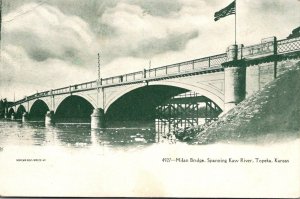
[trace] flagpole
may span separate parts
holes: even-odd
[[[236,11],[237,11],[236,6],[236,1],[238,0],[233,0],[233,2],[229,4],[229,5],[222,9],[218,11],[214,14],[214,20],[217,21],[222,18],[227,16],[230,15],[234,14],[235,16],[235,21],[234,26],[235,24],[234,30],[235,28],[234,33],[235,45],[237,45],[237,19],[236,14],[237,16]]]
[[[236,28],[236,17],[237,9],[236,0],[235,1],[235,46],[237,44],[236,37],[236,31],[237,33]]]

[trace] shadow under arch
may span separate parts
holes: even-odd
[[[23,113],[27,111],[26,110],[24,106],[22,105],[20,105],[17,109],[16,114],[16,118],[20,119],[21,118],[22,118]]]
[[[156,107],[172,97],[177,95],[189,91],[182,88],[170,86],[160,86],[156,85],[154,86],[143,86],[132,90],[128,92],[116,99],[111,102],[109,106],[106,107],[106,112],[105,116],[108,126],[124,125],[128,126],[130,122],[133,126],[146,124],[150,122],[155,120]]]
[[[160,85],[177,87],[181,88],[200,94],[214,102],[214,103],[218,105],[218,107],[224,110],[225,105],[224,100],[224,93],[218,89],[217,89],[214,87],[206,84],[200,83],[199,83],[196,85],[180,82],[169,80],[168,81],[158,82],[153,82],[152,85]]]
[[[31,119],[43,119],[45,118],[45,114],[50,110],[47,104],[42,100],[38,99],[39,100],[36,100],[33,104],[30,109],[29,115]]]
[[[58,106],[55,112],[55,117],[56,121],[71,122],[90,122],[90,117],[93,111],[94,107],[88,100],[80,96],[76,95],[71,95],[62,100]]]
[[[10,107],[12,108],[9,108],[8,113],[8,117],[11,117],[12,114],[15,114],[15,112],[14,108]]]
[[[173,81],[166,81],[162,82],[151,82],[151,85],[147,86],[143,85],[135,85],[120,92],[111,99],[108,102],[105,106],[104,110],[105,114],[112,104],[113,104],[123,96],[137,89],[145,87],[145,88],[151,86],[164,86],[166,87],[182,89],[186,91],[191,91],[199,94],[204,96],[209,99],[215,103],[223,110],[225,105],[224,102],[224,95],[221,91],[216,89],[213,87],[206,85],[202,84],[198,84],[197,86],[189,84]]]

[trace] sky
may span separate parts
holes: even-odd
[[[174,63],[208,56],[225,52],[227,47],[234,43],[234,15],[223,18],[216,22],[213,17],[215,12],[230,4],[233,0],[92,0],[2,0],[2,29],[0,79],[0,98],[15,99],[17,100],[34,93],[97,79],[97,53],[101,54],[101,74],[102,78],[141,70],[148,67],[150,59],[152,68]],[[261,39],[273,36],[282,39],[286,38],[294,28],[300,26],[300,0],[237,0],[237,43],[248,45],[260,43]]]

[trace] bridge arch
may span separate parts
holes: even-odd
[[[175,81],[164,81],[162,82],[154,82],[150,84],[153,85],[161,85],[177,87],[181,88],[198,93],[208,98],[215,103],[223,110],[224,110],[225,103],[224,102],[224,93],[223,93],[219,90],[218,90],[214,87],[204,84],[198,83],[194,85]]]
[[[120,98],[130,92],[143,87],[152,86],[160,86],[173,87],[195,92],[200,94],[208,98],[212,101],[216,103],[223,111],[224,109],[224,94],[220,91],[215,88],[214,87],[203,84],[199,84],[199,82],[195,87],[195,85],[183,83],[182,82],[170,81],[163,81],[161,82],[150,82],[152,83],[147,85],[143,84],[140,84],[131,86],[124,89],[120,92],[116,92],[116,94],[112,97],[110,97],[110,98],[105,105],[104,111],[107,112],[107,111],[113,103],[114,103]]]
[[[131,87],[126,87],[126,88],[119,92],[116,92],[116,94],[106,100],[107,103],[104,106],[104,112],[108,112],[107,111],[111,105],[121,97],[125,95],[125,94],[130,92],[139,88],[141,88],[145,86],[145,84],[136,84],[134,85],[129,86]]]
[[[97,103],[94,98],[84,93],[80,94],[81,93],[75,93],[71,95],[64,95],[64,96],[60,98],[56,98],[55,101],[56,107],[55,105],[53,112],[54,110],[55,114],[58,108],[64,100],[68,98],[69,97],[73,96],[77,96],[82,98],[86,100],[88,102],[94,107],[92,108],[97,108]]]
[[[76,119],[86,119],[90,120],[90,115],[92,114],[93,110],[96,106],[95,102],[85,95],[75,94],[77,95],[71,95],[65,96],[58,101],[59,102],[55,110],[55,118],[58,119],[70,119],[67,121],[70,121]]]
[[[169,86],[153,85],[146,86],[142,84],[133,86],[128,84],[126,89],[123,90],[123,95],[120,96],[120,93],[117,93],[119,97],[112,96],[110,101],[109,106],[106,106],[105,118],[109,125],[131,125],[135,126],[135,123],[139,124],[146,124],[155,119],[156,113],[156,108],[170,98],[179,94],[187,92],[188,90],[181,88]]]
[[[23,113],[27,111],[26,110],[25,108],[22,104],[18,106],[16,110],[16,117],[18,118],[22,118]]]
[[[24,108],[27,113],[28,111],[25,105],[25,104],[20,104],[16,106],[16,111],[17,113],[19,108],[22,109]]]
[[[44,118],[46,113],[50,110],[48,105],[44,100],[38,99],[33,102],[31,107],[30,108],[29,114],[31,118]]]
[[[12,116],[11,115],[16,113],[15,109],[16,108],[12,107],[10,109],[9,107],[8,113],[8,117]]]

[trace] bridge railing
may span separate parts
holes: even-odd
[[[59,94],[66,93],[68,92],[70,87],[65,87],[61,88],[52,90],[52,94],[55,95]]]
[[[216,55],[210,57],[202,58],[188,61],[169,65],[164,66],[150,69],[148,70],[144,69],[144,71],[140,71],[126,74],[113,77],[105,78],[101,79],[101,84],[99,85],[107,85],[120,83],[127,82],[135,81],[147,78],[150,78],[170,75],[185,72],[212,67],[217,66],[219,66],[226,61],[227,57],[226,53],[222,54]]]
[[[263,39],[261,43],[259,44],[251,45],[244,47],[242,47],[242,57],[247,59],[248,58],[253,58],[251,59],[258,57],[272,55],[276,53],[276,44],[277,46],[276,38],[274,37],[269,38]]]
[[[276,41],[275,37],[271,38],[269,38],[262,40],[262,43],[248,46],[242,48],[242,54],[243,58],[253,58],[251,59],[258,57],[272,55],[289,53],[299,51],[300,49],[300,37],[298,37],[290,39],[285,39]]]
[[[297,38],[287,39],[279,40],[277,44],[277,53],[279,54],[283,54],[288,52],[292,52],[299,51],[300,49],[300,37],[295,37]]]
[[[123,75],[119,76],[120,81],[118,82],[125,82],[139,80],[144,78],[143,73],[143,71],[137,71],[139,72],[130,73]]]
[[[137,71],[139,72],[130,73],[113,77],[112,77],[101,79],[101,84],[99,85],[119,84],[118,83],[133,81],[139,80],[144,78],[144,74],[143,71]]]
[[[71,86],[71,91],[78,90],[83,90],[95,88],[97,85],[97,81],[91,81],[89,82],[83,83]]]
[[[44,92],[44,95],[55,95],[59,94],[68,93],[80,90],[85,90],[92,89],[97,87],[97,81],[89,81],[91,82],[87,82],[79,84],[73,85],[66,87],[61,88],[48,91]],[[43,94],[41,95],[39,95],[39,97],[43,96]]]
[[[225,53],[223,54],[215,55],[210,57],[209,60],[209,67],[212,67],[219,66],[223,63],[227,61],[227,54]]]
[[[200,69],[209,68],[215,66],[219,66],[227,60],[227,56],[225,52],[224,54],[221,54],[209,57],[202,58],[188,61],[174,64],[168,65],[162,67],[154,68],[149,70],[145,70],[146,76],[145,74],[145,78],[148,78],[162,76],[175,74],[179,73],[192,71]]]

